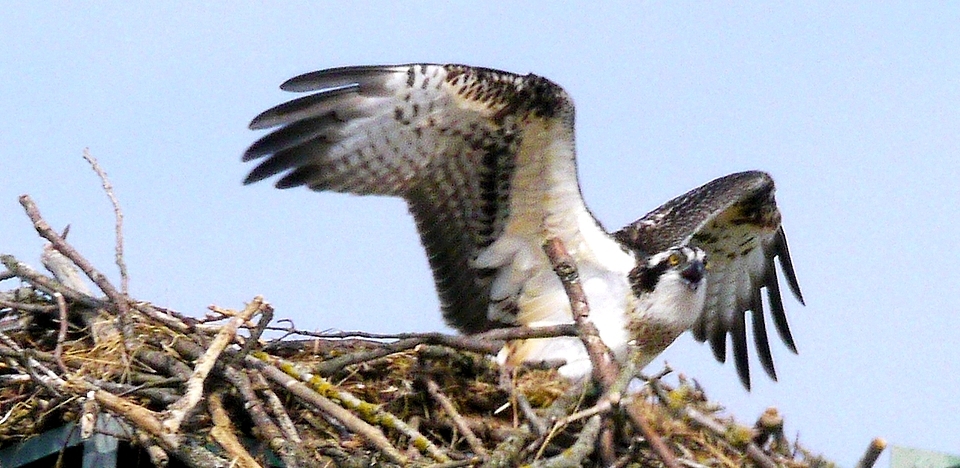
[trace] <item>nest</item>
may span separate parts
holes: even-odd
[[[632,371],[615,368],[597,372],[594,379],[576,384],[563,379],[551,368],[499,369],[492,357],[506,340],[534,336],[578,335],[590,342],[589,321],[547,329],[498,330],[475,336],[455,336],[433,333],[384,336],[361,333],[318,334],[272,326],[273,309],[259,296],[237,310],[214,307],[203,317],[195,318],[135,299],[113,285],[44,221],[29,196],[20,200],[38,233],[49,242],[41,260],[54,275],[41,273],[9,255],[1,257],[6,270],[0,274],[0,368],[0,448],[11,446],[70,421],[78,424],[85,437],[95,431],[97,419],[110,415],[122,424],[126,440],[147,452],[153,465],[166,466],[171,460],[192,467],[233,466],[466,466],[775,466],[804,467],[829,465],[783,436],[783,418],[771,407],[754,424],[742,425],[721,410],[696,382],[668,370],[626,386]],[[561,255],[555,265],[575,303],[577,282]],[[118,263],[125,286],[118,206],[103,178],[118,213]],[[281,330],[283,337],[267,341],[261,337],[268,330]],[[101,290],[93,294],[79,278],[82,273]]]

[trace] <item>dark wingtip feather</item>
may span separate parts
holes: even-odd
[[[756,289],[752,298],[751,311],[754,340],[760,362],[767,374],[772,380],[777,381],[777,377],[765,325],[764,313],[762,307],[762,302],[759,289]]]
[[[280,180],[276,182],[275,187],[279,189],[284,189],[296,187],[307,184],[312,179],[319,174],[320,169],[314,166],[308,166],[299,167],[287,174],[283,176]]]
[[[726,363],[726,333],[723,331],[719,331],[712,334],[709,341],[714,355],[717,360],[722,363]]]
[[[419,65],[379,65],[339,67],[306,73],[286,80],[280,87],[283,91],[296,92],[311,92],[351,84],[359,83],[363,85],[369,84],[385,75],[410,70],[410,66],[428,66],[424,64]]]
[[[746,335],[746,330],[745,315],[743,312],[735,314],[735,321],[734,325],[730,331],[732,342],[736,368],[741,381],[747,390],[751,388],[748,353]]]
[[[263,178],[257,176],[252,172],[246,176],[243,181],[243,185],[249,185],[260,181]]]
[[[767,268],[764,280],[764,285],[767,291],[768,297],[768,301],[776,330],[784,343],[794,354],[798,354],[795,342],[789,327],[785,311],[783,305],[776,271],[771,258],[770,263]]]
[[[281,90],[289,92],[307,92],[322,89],[318,84],[326,82],[329,76],[342,69],[347,67],[328,69],[304,73],[288,79],[279,86]]]
[[[258,130],[265,129],[306,119],[321,117],[330,111],[331,107],[339,105],[342,101],[338,99],[348,95],[356,94],[359,89],[359,85],[355,83],[350,83],[343,85],[323,90],[317,93],[295,99],[273,107],[257,115],[249,124],[250,130]]]
[[[317,146],[327,142],[324,134],[331,126],[331,120],[325,116],[301,120],[287,125],[266,135],[255,142],[246,150],[242,158],[244,162],[250,161],[268,155],[273,154],[270,160],[276,159],[287,150],[310,145],[314,146],[313,154],[321,154],[321,148]],[[297,156],[289,155],[281,159],[288,160],[287,167],[292,167],[309,159],[310,157],[298,154]]]
[[[781,226],[777,233],[775,249],[774,250],[778,258],[789,287],[794,295],[803,306],[805,304],[795,272],[792,263],[784,230]]]
[[[244,180],[245,185],[254,183],[263,180],[281,172],[292,166],[282,163],[282,160],[275,157],[268,159],[260,164],[251,171]]]

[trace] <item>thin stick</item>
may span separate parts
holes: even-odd
[[[172,434],[178,432],[180,426],[185,418],[196,406],[202,400],[204,384],[209,373],[213,368],[222,352],[235,338],[238,328],[263,307],[263,297],[257,296],[244,310],[232,318],[226,323],[205,352],[196,362],[193,374],[188,381],[183,397],[167,409],[168,416],[163,423],[164,429]]]
[[[259,345],[259,340],[267,326],[272,319],[274,310],[270,305],[264,302],[259,309],[260,315],[257,325],[253,328],[249,330],[249,335],[245,340],[239,351],[231,358],[233,362],[240,362],[244,356],[248,354]]]
[[[496,354],[503,347],[503,341],[518,339],[539,338],[547,338],[561,336],[574,336],[578,333],[574,324],[561,324],[544,327],[513,327],[497,329],[474,335],[450,335],[436,332],[416,333],[382,334],[357,331],[335,332],[310,332],[288,328],[268,327],[264,330],[285,331],[287,336],[296,335],[308,336],[326,340],[336,340],[352,338],[361,338],[375,340],[397,340],[391,349],[382,349],[374,352],[379,357],[412,348],[422,344],[441,345],[460,350],[489,354]],[[351,357],[343,357],[328,364],[324,363],[323,374],[334,372],[347,365],[372,359],[368,357]],[[281,338],[270,343],[275,346],[289,346],[291,342]],[[356,358],[362,359],[360,361],[352,362]]]
[[[180,445],[180,439],[178,435],[164,432],[157,413],[121,398],[103,390],[96,390],[94,394],[97,402],[112,413],[117,414],[152,436],[168,451],[176,451]]]
[[[427,379],[426,384],[428,392],[441,406],[461,432],[474,453],[485,458],[488,454],[481,441],[480,441],[460,414],[450,399],[444,395],[436,382],[431,379]]]
[[[575,261],[558,238],[551,238],[545,242],[543,248],[562,284],[568,296],[572,314],[578,330],[578,334],[586,349],[592,365],[592,374],[594,381],[599,382],[606,393],[605,397],[616,403],[620,398],[620,391],[617,387],[626,385],[632,375],[620,379],[621,370],[611,351],[601,339],[595,325],[588,319],[589,308],[585,294],[580,283]],[[680,468],[676,457],[638,411],[628,405],[626,411],[632,422],[648,441],[663,463],[670,468]],[[632,366],[628,366],[627,373],[632,373]],[[606,425],[604,433],[611,429]],[[617,385],[619,379],[621,385]]]
[[[600,431],[602,420],[599,415],[594,415],[588,420],[572,445],[558,455],[548,459],[538,461],[530,465],[531,467],[544,468],[582,466],[586,460],[595,449],[597,444],[597,438]]]
[[[248,369],[247,372],[250,377],[251,382],[258,387],[256,390],[263,394],[266,400],[266,407],[276,420],[279,428],[286,439],[295,444],[299,444],[302,440],[294,423],[285,409],[281,400],[271,388],[263,375],[259,371],[252,369]]]
[[[326,378],[301,371],[293,364],[276,357],[270,356],[263,353],[257,353],[256,359],[261,359],[278,363],[277,367],[281,368],[284,372],[309,385],[312,390],[323,396],[339,402],[345,407],[355,411],[368,421],[397,431],[408,437],[413,446],[432,457],[435,461],[442,462],[449,461],[449,457],[424,435],[395,415],[386,411],[381,407],[362,400],[351,393],[337,387],[329,382]],[[245,361],[250,362],[249,358]]]
[[[568,324],[560,324],[551,326],[535,327],[517,327],[499,328],[468,336],[475,339],[504,341],[508,340],[534,338],[546,338],[560,336],[574,336],[577,332],[575,326]],[[382,334],[360,331],[314,332],[291,330],[296,333],[319,338],[335,338],[339,339],[348,338],[391,339],[421,338],[434,344],[458,343],[458,338],[463,338],[463,335],[451,335],[435,332]]]
[[[61,253],[67,257],[83,271],[107,296],[117,308],[119,317],[123,324],[123,335],[129,338],[130,330],[129,317],[129,305],[124,295],[120,294],[104,275],[97,270],[76,250],[63,239],[42,217],[36,205],[28,195],[20,195],[19,200],[26,213],[33,223],[34,227],[41,236],[47,240]]]
[[[229,455],[231,459],[231,465],[243,468],[260,468],[260,466],[244,447],[236,435],[234,426],[228,413],[223,405],[222,396],[222,391],[215,391],[207,397],[207,404],[214,427],[210,430],[210,435]]]
[[[100,308],[108,305],[106,302],[74,290],[38,272],[26,264],[21,262],[11,255],[0,255],[0,260],[15,276],[49,294],[61,293],[64,297],[72,302],[76,302],[85,306],[93,308]]]
[[[0,299],[0,308],[7,308],[23,312],[40,313],[51,313],[57,310],[57,306],[51,305],[33,304],[9,301]]]
[[[261,401],[254,392],[252,383],[247,374],[233,367],[227,367],[224,371],[224,375],[239,392],[244,401],[244,408],[251,418],[259,431],[259,435],[282,460],[287,467],[292,468],[300,465],[297,460],[305,458],[305,454],[300,451],[296,444],[299,443],[299,437],[295,440],[289,440],[282,434],[280,429],[268,415]]]
[[[54,297],[58,306],[60,323],[58,333],[57,340],[53,355],[54,359],[63,374],[68,374],[68,369],[62,360],[63,348],[63,344],[66,339],[66,336],[68,328],[67,305],[62,293],[55,293]]]
[[[718,436],[726,439],[733,432],[733,428],[725,425],[689,406],[683,406],[674,410],[675,412],[692,421],[697,425],[706,429]],[[778,466],[776,462],[762,451],[756,444],[749,440],[745,443],[740,443],[743,447],[748,457],[758,465],[764,468],[775,468]],[[671,407],[669,397],[657,380],[649,380],[648,382],[658,397],[662,402],[667,403],[667,408]]]
[[[306,385],[282,371],[249,354],[245,359],[245,363],[249,366],[260,371],[264,376],[282,386],[298,398],[306,403],[314,406],[341,423],[349,430],[361,436],[394,463],[404,466],[408,465],[409,461],[386,437],[379,429],[369,424],[327,398],[314,391]]]
[[[65,381],[46,366],[38,361],[32,356],[34,350],[26,350],[20,347],[15,341],[5,334],[0,331],[0,343],[11,350],[16,356],[19,361],[12,361],[18,363],[34,381],[40,384],[54,395],[58,395],[61,393],[60,389],[64,387]]]
[[[122,231],[123,223],[123,215],[117,198],[114,193],[113,188],[106,174],[102,169],[95,158],[89,152],[89,148],[83,149],[83,158],[89,163],[100,179],[104,190],[113,206],[115,217],[115,236],[116,240],[115,249],[115,260],[120,272],[121,280],[121,291],[124,295],[128,295],[128,276],[123,254],[124,253],[123,244],[124,240]]]
[[[863,456],[856,465],[856,468],[872,468],[883,451],[887,444],[885,440],[881,438],[874,438],[871,442]]]
[[[635,404],[625,404],[625,410],[632,423],[637,427],[654,450],[661,458],[665,465],[674,468],[679,468],[679,465],[671,450],[666,445],[661,438],[653,429],[640,411],[638,406],[639,402]],[[674,458],[669,460],[664,457],[664,453]]]
[[[138,443],[143,447],[144,447],[153,465],[159,467],[166,467],[169,462],[169,456],[165,450],[161,447],[144,431],[136,427],[135,431],[135,435]]]
[[[594,380],[600,383],[604,389],[611,387],[619,373],[618,365],[612,357],[612,353],[609,348],[600,338],[595,325],[589,319],[589,308],[586,297],[579,279],[575,261],[558,238],[551,238],[545,242],[543,249],[562,283],[570,303],[572,316],[577,326],[578,334],[586,349],[592,365],[592,372]]]

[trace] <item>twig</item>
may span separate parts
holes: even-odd
[[[183,397],[167,409],[167,416],[163,423],[165,430],[172,434],[177,433],[185,417],[193,410],[203,397],[204,382],[216,363],[219,356],[224,350],[235,338],[239,326],[247,321],[264,306],[262,297],[257,296],[245,309],[227,322],[205,352],[196,362],[193,374],[187,382]]]
[[[156,413],[133,403],[127,401],[103,390],[95,390],[95,398],[100,405],[109,411],[125,419],[154,438],[163,450],[177,454],[177,457],[190,466],[198,467],[221,466],[227,466],[227,461],[213,454],[203,446],[192,444],[180,444],[180,436],[166,433]]]
[[[597,440],[597,444],[600,458],[605,466],[613,466],[617,461],[615,446],[616,421],[612,418],[602,418],[599,436]]]
[[[575,336],[577,332],[576,327],[570,324],[560,324],[551,326],[535,327],[517,327],[499,328],[476,334],[467,336],[474,339],[503,341],[516,339],[539,338],[546,338],[560,336]],[[360,331],[312,332],[291,330],[295,333],[320,338],[334,338],[341,339],[345,338],[394,339],[420,338],[433,344],[445,344],[452,343],[456,347],[463,335],[451,335],[433,332],[383,334]]]
[[[74,290],[38,272],[26,264],[19,261],[14,257],[10,255],[0,255],[0,260],[15,276],[45,292],[51,295],[59,292],[67,299],[85,306],[95,308],[104,307],[108,305],[105,301],[90,296]]]
[[[155,370],[159,371],[168,376],[176,378],[182,382],[187,382],[191,376],[193,371],[187,364],[180,360],[175,358],[169,354],[147,348],[142,348],[137,350],[136,357],[141,363],[146,365]]]
[[[231,465],[243,468],[260,468],[260,466],[244,447],[235,434],[235,430],[230,417],[223,406],[222,391],[216,391],[209,395],[207,399],[207,404],[212,421],[214,425],[210,432],[210,436],[230,455],[231,461]]]
[[[64,380],[46,366],[38,361],[32,355],[36,353],[32,350],[26,350],[20,347],[15,341],[5,334],[0,331],[0,342],[6,347],[14,353],[20,364],[28,374],[32,377],[34,381],[41,385],[55,395],[60,395],[60,390],[65,384]]]
[[[53,305],[32,304],[10,301],[0,299],[0,308],[16,310],[24,312],[39,313],[51,313],[57,310],[57,306]]]
[[[490,458],[481,467],[488,468],[513,467],[520,464],[519,454],[528,444],[531,438],[531,432],[527,426],[521,426],[514,434],[503,441],[490,453]]]
[[[373,340],[398,340],[390,344],[390,348],[379,348],[370,355],[354,356],[345,356],[321,365],[321,374],[328,375],[341,369],[346,366],[410,349],[422,344],[446,346],[455,349],[495,355],[502,347],[503,341],[516,339],[545,338],[576,335],[577,330],[574,324],[562,324],[545,327],[516,327],[497,329],[474,335],[451,335],[435,332],[417,333],[381,334],[356,331],[340,332],[312,332],[286,328],[266,327],[265,330],[284,331],[287,337],[295,334],[333,341],[354,338],[363,338]],[[285,341],[281,338],[272,342],[267,348],[288,347],[292,345],[308,346],[312,341],[301,341],[297,342]],[[384,345],[378,341],[377,345]]]
[[[321,362],[313,367],[314,371],[323,376],[328,376],[333,374],[350,365],[368,361],[382,357],[411,349],[419,345],[423,344],[423,340],[418,338],[410,338],[386,344],[372,349],[350,353],[335,357]]]
[[[575,261],[558,238],[551,238],[546,241],[543,248],[562,284],[569,299],[572,315],[578,329],[578,334],[586,349],[591,362],[593,379],[601,384],[606,393],[605,397],[617,402],[622,389],[618,389],[617,381],[625,388],[626,384],[633,376],[632,366],[623,374],[611,351],[601,339],[595,325],[589,319],[589,308],[585,294],[580,283]],[[633,423],[648,441],[663,463],[669,468],[679,468],[676,457],[646,421],[643,415],[628,406],[625,410]],[[609,426],[605,426],[604,431],[610,431]],[[614,460],[604,460],[609,463]]]
[[[299,450],[297,446],[299,439],[289,440],[284,437],[279,428],[269,416],[260,400],[254,392],[252,383],[246,373],[232,367],[224,369],[224,376],[236,387],[244,401],[244,407],[259,430],[261,437],[282,460],[287,468],[295,468],[301,466],[300,459],[306,459],[305,453]]]
[[[194,319],[188,319],[169,313],[168,310],[157,308],[147,303],[138,302],[133,304],[133,308],[151,319],[156,321],[180,333],[191,333],[194,329]]]
[[[430,455],[435,461],[442,462],[449,461],[449,457],[427,438],[418,431],[393,414],[385,411],[377,405],[363,401],[347,391],[337,388],[325,378],[300,371],[295,365],[275,357],[271,357],[262,353],[257,353],[257,359],[278,362],[278,367],[284,372],[302,382],[308,383],[311,389],[323,396],[340,402],[343,406],[355,411],[368,421],[400,432],[409,438],[411,442],[417,449]]]
[[[461,460],[457,460],[429,465],[425,468],[456,468],[474,466],[480,464],[483,460],[479,457],[473,457]]]
[[[556,428],[561,428],[579,420],[595,416],[595,415],[608,413],[613,409],[613,405],[606,399],[602,399],[594,405],[586,409],[572,413],[559,420],[554,424]]]
[[[587,350],[592,366],[593,379],[602,385],[605,389],[611,386],[619,373],[618,365],[612,357],[612,353],[605,343],[601,340],[595,325],[589,319],[589,308],[586,297],[579,279],[575,261],[558,238],[551,238],[545,242],[543,249],[562,283],[569,300],[573,319],[577,326],[578,335]]]
[[[260,337],[273,317],[273,309],[268,303],[263,303],[259,310],[260,316],[257,325],[253,328],[249,330],[249,335],[245,340],[238,352],[231,358],[235,362],[240,362],[244,356],[248,354],[259,345],[259,341]]]
[[[167,406],[175,402],[179,399],[180,395],[172,389],[166,388],[154,388],[147,385],[132,385],[97,379],[86,376],[83,379],[90,384],[97,387],[120,396],[132,395],[145,398],[159,406]]]
[[[53,274],[56,279],[65,286],[88,296],[92,296],[92,292],[74,263],[67,257],[58,251],[53,245],[48,243],[44,246],[41,261],[45,268]],[[116,338],[120,333],[117,329],[112,316],[99,313],[99,309],[82,309],[78,312],[84,323],[89,329],[89,333],[94,339],[95,343],[109,342]],[[69,230],[69,225],[60,236],[65,239]]]
[[[135,435],[139,444],[144,447],[153,465],[157,467],[164,468],[169,464],[169,456],[165,450],[161,447],[144,431],[136,427],[135,431]]]
[[[58,333],[56,345],[54,351],[53,356],[59,368],[64,374],[68,373],[68,370],[62,359],[63,345],[66,338],[68,327],[67,307],[65,299],[61,293],[55,293],[54,297],[58,306],[60,323]]]
[[[488,454],[482,443],[477,437],[455,407],[451,400],[443,394],[437,383],[431,379],[425,379],[427,389],[432,398],[438,402],[460,431],[475,454],[485,458]]]
[[[106,295],[117,309],[118,315],[123,324],[122,332],[127,339],[131,339],[131,333],[129,319],[129,305],[125,297],[118,292],[105,276],[93,267],[91,263],[87,260],[58,234],[49,225],[42,217],[36,205],[28,195],[20,195],[19,200],[25,211],[33,223],[34,227],[41,236],[46,239],[61,253],[67,257],[85,273]]]
[[[266,408],[269,409],[272,415],[276,420],[279,428],[286,439],[295,444],[301,443],[301,438],[294,423],[287,412],[283,407],[283,403],[273,390],[270,388],[269,384],[264,377],[259,371],[252,369],[248,369],[247,371],[253,384],[257,386],[256,390],[265,396],[266,402]]]
[[[327,398],[319,394],[298,380],[252,355],[248,355],[245,359],[245,363],[249,366],[260,371],[264,376],[282,386],[298,398],[306,403],[314,406],[341,423],[351,431],[361,436],[392,462],[405,466],[409,463],[409,459],[395,447],[378,428],[372,426]]]
[[[554,457],[535,462],[530,466],[540,468],[575,467],[583,466],[585,461],[595,449],[602,419],[599,415],[591,416],[578,435],[576,440],[570,447]]]
[[[649,380],[648,383],[662,402],[666,403],[669,408],[698,425],[729,441],[735,445],[742,447],[749,458],[762,468],[777,468],[777,463],[760,449],[748,436],[734,441],[729,440],[731,434],[737,433],[736,428],[728,427],[695,409],[685,405],[681,406],[670,405],[670,398],[657,380]],[[743,428],[746,433],[752,435],[749,429]]]
[[[633,424],[638,428],[644,437],[665,464],[669,467],[679,468],[679,464],[672,452],[650,425],[638,407],[639,401],[632,404],[627,404],[622,406]],[[663,455],[668,454],[673,459],[669,459]]]
[[[95,399],[95,392],[91,390],[87,394],[83,399],[82,410],[80,418],[80,435],[83,440],[85,440],[92,436],[95,429],[97,420],[100,412],[100,408]]]
[[[125,297],[128,293],[128,277],[126,265],[124,259],[124,253],[123,244],[124,240],[122,231],[123,223],[123,215],[117,198],[114,193],[113,188],[106,174],[102,169],[95,158],[89,152],[89,148],[85,148],[83,152],[83,157],[91,166],[101,180],[103,188],[113,206],[115,217],[115,260],[118,267],[121,278],[121,292]]]
[[[874,438],[871,442],[863,456],[856,465],[856,468],[872,468],[885,448],[887,444],[885,440],[881,438]]]
[[[528,399],[524,394],[516,392],[514,388],[510,393],[521,413],[530,424],[535,434],[539,437],[546,435],[549,429],[543,419],[537,415]]]

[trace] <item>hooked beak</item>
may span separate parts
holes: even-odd
[[[705,275],[706,270],[703,261],[696,260],[689,263],[680,273],[681,277],[686,281],[691,288],[695,289],[699,286]]]

